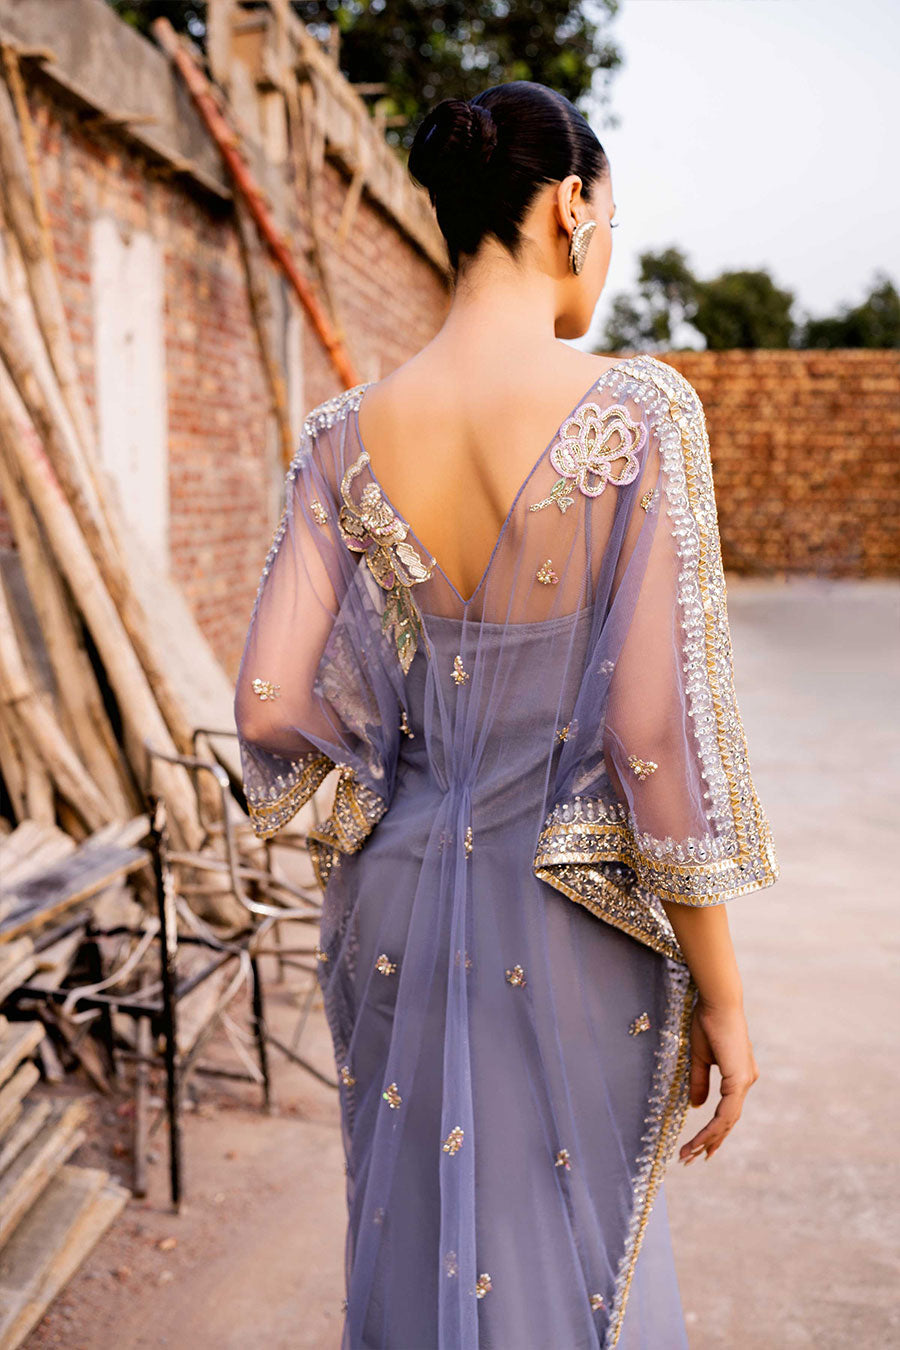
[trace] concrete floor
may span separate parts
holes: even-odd
[[[782,871],[776,887],[732,902],[729,912],[744,979],[746,1005],[761,1073],[736,1130],[714,1159],[667,1172],[667,1194],[691,1350],[881,1350],[900,1345],[897,1118],[898,920],[897,854],[900,787],[900,583],[761,582],[728,580],[738,694],[757,788],[770,816]],[[153,1167],[150,1200],[131,1203],[26,1343],[31,1347],[102,1350],[167,1346],[182,1350],[337,1350],[343,1292],[344,1182],[335,1093],[281,1060],[276,1063],[279,1113],[267,1119],[255,1109],[256,1094],[242,1086],[205,1081],[202,1107],[187,1120],[188,1205],[177,1218],[166,1212],[164,1155]],[[318,1012],[304,1046],[325,1070],[333,1071],[325,1022]],[[283,1035],[296,1016],[291,989],[281,988],[270,999],[269,1016]],[[710,1114],[707,1106],[689,1112],[691,1132]]]

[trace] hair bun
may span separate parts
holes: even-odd
[[[432,195],[446,188],[457,188],[469,182],[487,166],[497,143],[497,125],[488,107],[458,99],[444,99],[432,109],[418,129],[409,154],[409,171]]]

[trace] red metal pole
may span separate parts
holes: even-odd
[[[168,19],[159,16],[151,25],[154,36],[179,71],[231,174],[236,189],[242,194],[268,248],[291,284],[347,389],[356,385],[359,379],[346,348],[334,332],[329,318],[310,285],[297,268],[288,246],[279,233],[262,193],[241,153],[237,136],[219,109],[206,78],[180,41]]]

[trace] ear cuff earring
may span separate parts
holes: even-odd
[[[571,237],[569,249],[569,264],[573,273],[577,275],[581,272],[589,243],[597,224],[596,220],[587,220],[576,226]]]

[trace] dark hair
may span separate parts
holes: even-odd
[[[486,235],[494,235],[516,259],[520,255],[520,227],[541,185],[560,181],[573,172],[582,179],[584,195],[589,198],[593,184],[608,173],[608,158],[587,120],[569,100],[548,86],[528,81],[512,81],[485,89],[471,100],[445,99],[430,110],[416,132],[409,154],[408,169],[414,180],[427,189],[446,243],[453,273],[458,272],[460,255],[473,255]]]

